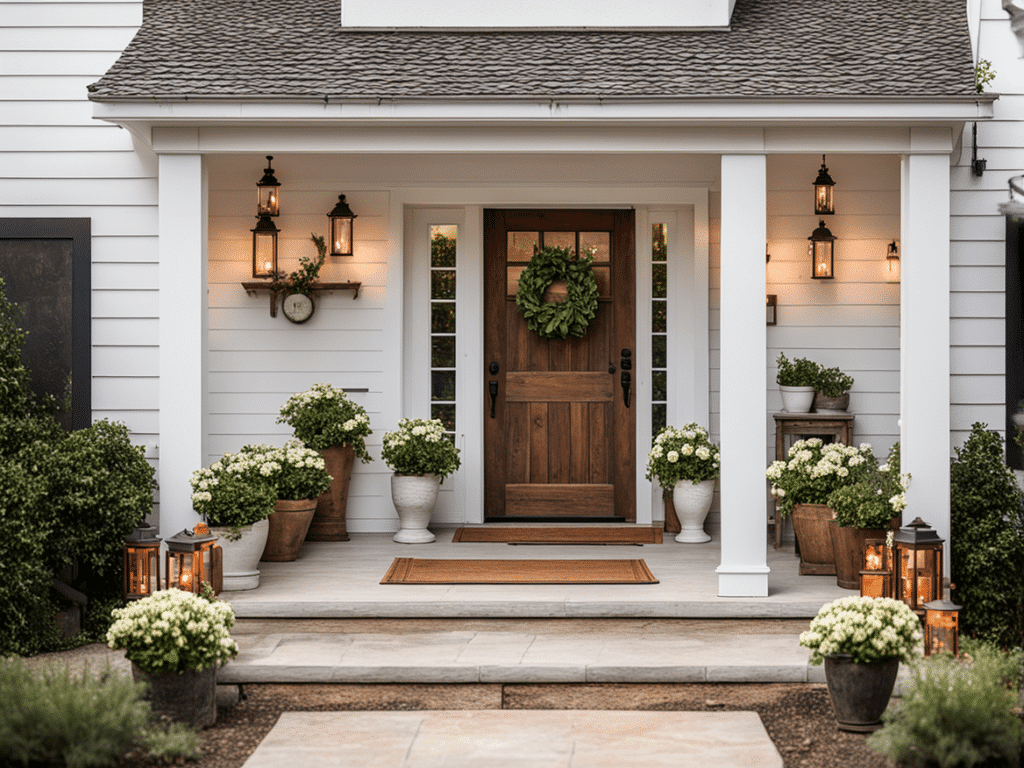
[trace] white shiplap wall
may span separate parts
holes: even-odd
[[[141,23],[142,9],[140,1],[4,2],[0,41],[0,217],[88,217],[92,223],[92,332],[93,354],[92,408],[94,419],[109,418],[127,423],[135,442],[147,446],[147,456],[155,463],[157,439],[157,194],[155,158],[145,150],[136,151],[129,133],[111,124],[93,120],[86,89],[114,63]]]

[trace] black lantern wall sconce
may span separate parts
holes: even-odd
[[[278,238],[279,230],[268,214],[259,215],[257,224],[251,231],[253,236],[252,259],[252,278],[272,278],[277,276],[278,270]]]
[[[812,271],[811,278],[816,279],[834,279],[834,243],[836,239],[825,225],[825,221],[821,219],[818,226],[809,237],[809,251],[812,262]]]
[[[257,211],[257,216],[278,216],[280,212],[280,185],[271,166],[272,156],[266,156],[269,165],[264,171],[264,175],[257,183],[258,204]]]
[[[899,244],[894,240],[887,246],[886,263],[887,268],[886,273],[887,279],[892,282],[900,281],[900,261]]]
[[[331,246],[330,255],[335,256],[353,256],[353,229],[354,219],[358,216],[351,209],[346,201],[346,196],[342,194],[338,197],[338,202],[332,210],[327,214],[330,222],[330,238]]]
[[[817,177],[814,182],[814,190],[815,202],[814,211],[815,215],[830,215],[834,214],[834,202],[833,191],[835,183],[829,173],[828,169],[825,164],[825,155],[822,155],[822,164]]]

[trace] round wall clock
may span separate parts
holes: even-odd
[[[311,317],[314,312],[315,306],[312,298],[306,294],[300,293],[291,293],[284,296],[282,302],[282,310],[287,319],[294,323],[304,323]]]

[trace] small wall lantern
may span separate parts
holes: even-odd
[[[279,215],[280,185],[271,166],[272,156],[266,156],[269,165],[264,171],[264,175],[257,183],[258,204],[257,215],[275,217]]]
[[[274,224],[269,215],[264,214],[259,217],[256,227],[251,230],[253,237],[253,251],[252,274],[253,278],[272,278],[277,275],[278,267],[278,236],[279,230]]]
[[[353,226],[354,220],[357,216],[347,204],[345,195],[339,195],[338,202],[332,210],[327,214],[330,220],[331,256],[353,256]]]
[[[771,294],[766,294],[766,325],[773,326],[777,324],[777,295]]]
[[[952,602],[947,598],[931,601],[925,604],[925,655],[945,651],[952,653],[954,657],[959,656],[959,612],[962,607]]]
[[[145,598],[161,588],[160,565],[160,546],[162,539],[155,534],[157,530],[154,526],[144,525],[138,527],[126,537],[124,545],[124,594],[127,601]]]
[[[908,525],[900,528],[894,537],[895,549],[895,598],[902,601],[923,617],[925,611],[925,603],[938,600],[941,594],[943,539],[926,523],[919,516]]]
[[[884,539],[867,539],[865,543],[864,568],[860,572],[860,596],[892,598],[893,592],[892,565],[890,555],[891,551]]]
[[[886,258],[887,268],[887,279],[890,281],[899,281],[900,277],[900,263],[899,244],[894,240],[888,245]]]
[[[822,164],[814,183],[815,206],[814,211],[815,215],[830,215],[834,214],[834,205],[833,190],[835,183],[829,173],[828,169],[825,164],[825,154],[822,157]]]
[[[166,543],[168,548],[166,567],[168,588],[176,588],[198,594],[204,581],[210,583],[215,593],[219,593],[223,587],[222,549],[215,543],[219,538],[210,533],[208,526],[200,522],[192,531],[186,529],[168,539]]]
[[[832,279],[834,275],[834,243],[836,239],[825,225],[825,220],[821,220],[818,226],[807,239],[810,241],[809,250],[812,260],[812,279]]]

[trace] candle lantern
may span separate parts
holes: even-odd
[[[945,598],[940,600],[931,601],[925,604],[925,654],[928,655],[942,651],[948,651],[955,657],[959,655],[959,616],[960,606]]]
[[[893,585],[892,566],[889,548],[884,539],[867,539],[865,548],[864,567],[860,572],[860,596],[879,597],[893,597]]]
[[[279,204],[280,184],[274,174],[271,164],[273,156],[266,156],[269,165],[264,171],[263,177],[257,182],[258,204],[257,214],[275,217],[279,215]]]
[[[819,215],[829,215],[834,214],[834,206],[833,191],[835,183],[829,173],[828,169],[825,164],[825,154],[822,157],[822,164],[818,172],[817,177],[814,182],[815,206],[814,214]]]
[[[812,279],[834,279],[834,243],[836,239],[825,225],[824,220],[820,220],[819,225],[808,238],[810,242],[809,249],[812,260]]]
[[[919,516],[908,525],[900,528],[894,537],[895,550],[894,563],[895,598],[902,601],[921,616],[925,614],[925,603],[940,599],[943,574],[942,567],[943,539],[926,523]]]
[[[176,588],[198,594],[204,581],[210,583],[216,593],[221,592],[223,581],[222,550],[216,543],[218,537],[210,533],[208,526],[200,522],[193,531],[186,529],[167,540],[168,549],[166,567],[168,588]]]
[[[127,601],[145,598],[161,588],[160,567],[160,546],[162,539],[155,534],[157,530],[154,526],[144,525],[138,527],[126,537],[124,545],[124,594]]]
[[[331,256],[353,256],[353,232],[354,220],[357,216],[347,203],[345,195],[339,195],[338,202],[328,214],[330,224],[331,246]]]
[[[256,225],[251,231],[253,235],[252,264],[252,278],[272,278],[277,276],[278,266],[278,238],[279,230],[268,215],[264,214],[260,216]]]

